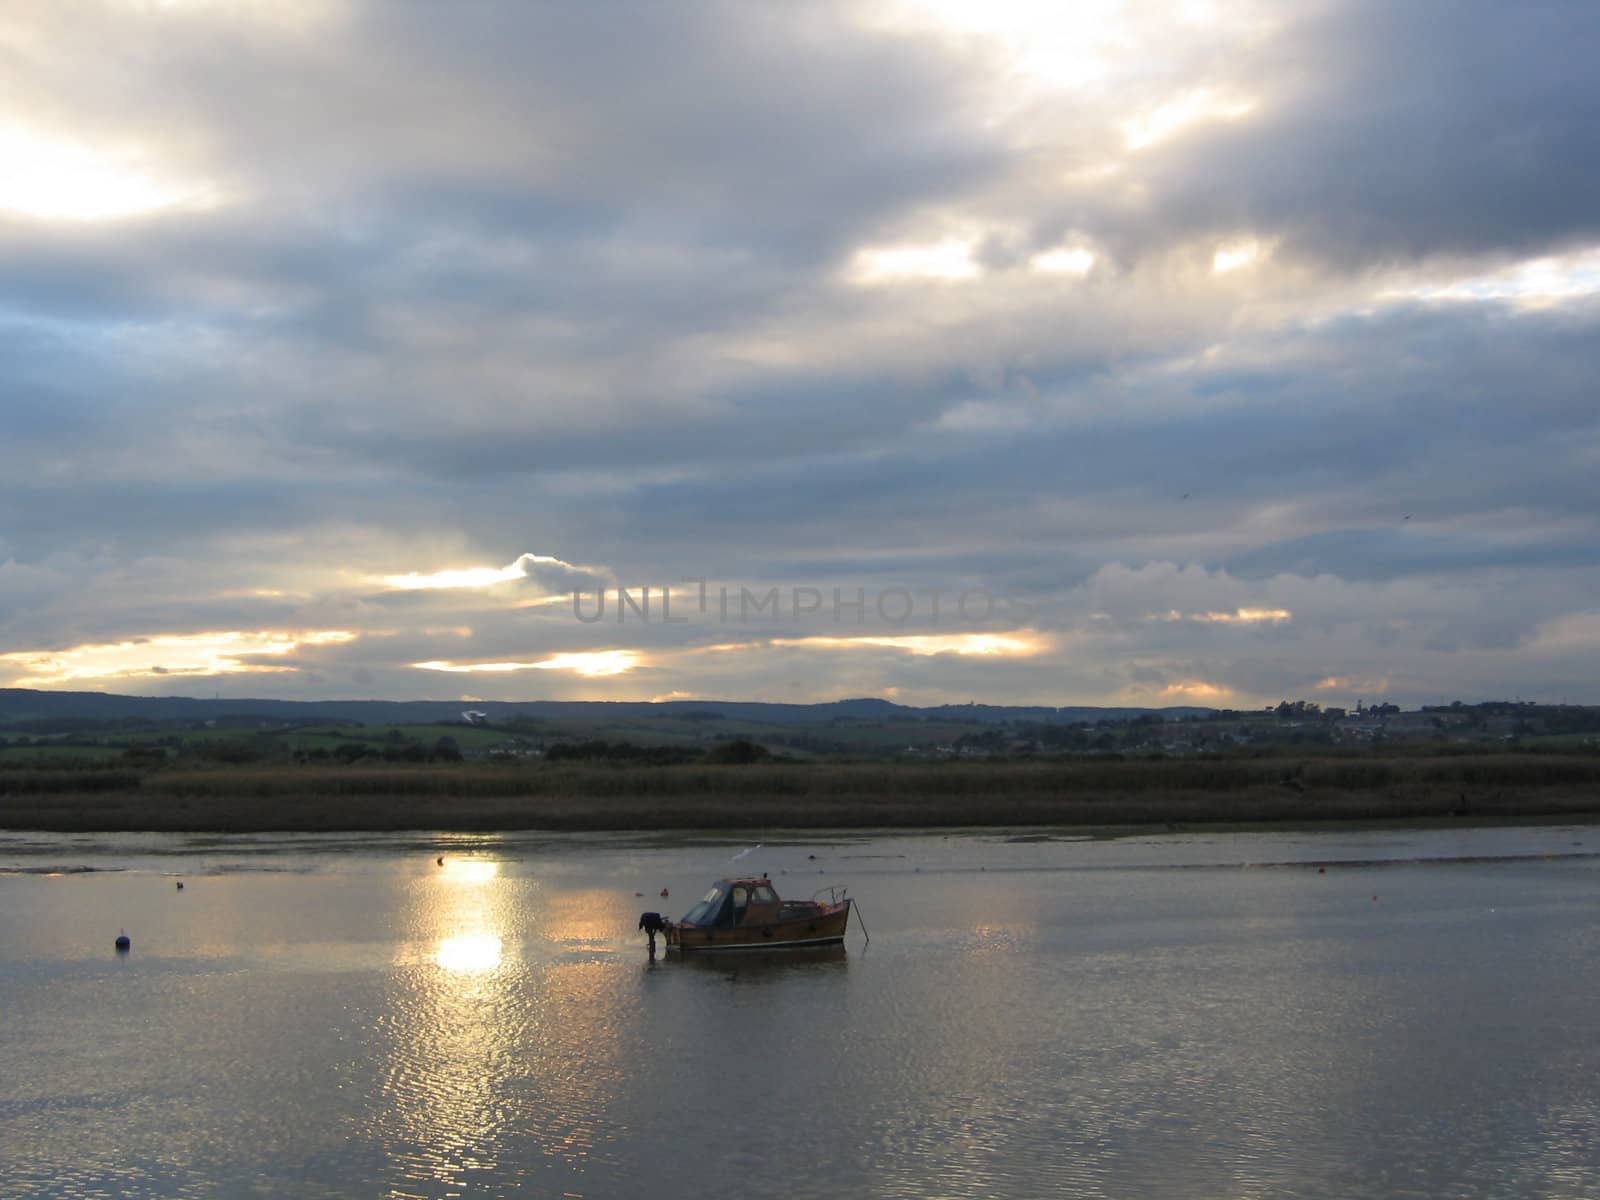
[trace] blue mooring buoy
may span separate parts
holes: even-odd
[[[124,932],[115,939],[115,948],[120,952],[125,952],[129,950],[131,946],[131,940]]]

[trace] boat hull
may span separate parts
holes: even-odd
[[[708,952],[788,949],[821,946],[841,942],[846,934],[852,902],[847,898],[842,903],[820,907],[816,913],[790,919],[723,927],[705,927],[681,923],[672,924],[666,931],[667,949],[682,952]]]

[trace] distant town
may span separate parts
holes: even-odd
[[[0,765],[10,766],[400,763],[516,763],[591,761],[648,764],[829,760],[1017,760],[1074,757],[1177,758],[1248,756],[1284,750],[1307,753],[1532,749],[1573,753],[1600,752],[1600,706],[1504,701],[1439,704],[1408,711],[1388,702],[1329,707],[1298,699],[1257,710],[1008,707],[973,704],[920,708],[867,699],[807,705],[683,701],[657,704],[547,701],[460,706],[441,702],[308,702],[134,697],[0,689]]]

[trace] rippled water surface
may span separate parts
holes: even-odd
[[[1107,839],[968,834],[748,843],[589,837],[209,837],[0,835],[0,1197],[248,1196],[1003,1197],[1600,1197],[1600,827],[1550,828],[1197,834]],[[679,916],[719,874],[766,870],[786,897],[848,882],[871,932],[834,951],[649,961],[635,921],[643,908]]]

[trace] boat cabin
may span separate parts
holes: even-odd
[[[768,877],[719,880],[684,917],[681,924],[707,928],[727,928],[771,923],[791,914],[784,912],[799,906],[781,901]]]

